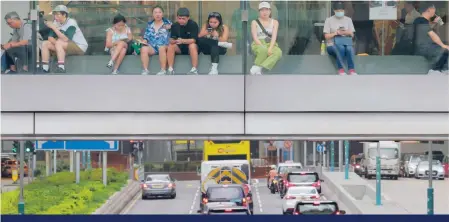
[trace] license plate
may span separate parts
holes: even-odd
[[[151,187],[156,188],[163,188],[163,185],[154,185]]]

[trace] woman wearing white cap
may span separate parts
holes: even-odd
[[[282,56],[282,52],[277,43],[276,43],[279,24],[277,20],[271,18],[271,5],[267,2],[261,2],[259,5],[259,19],[252,21],[251,30],[253,41],[251,48],[256,58],[253,66],[249,72],[253,75],[261,75],[263,70],[264,69],[271,70],[276,64]]]

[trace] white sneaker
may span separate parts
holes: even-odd
[[[229,42],[218,42],[218,46],[229,49],[232,48],[233,44]]]
[[[111,74],[115,75],[120,73],[119,72],[118,70],[114,70]]]
[[[198,71],[195,67],[191,67],[193,68],[186,74],[189,75],[198,75]]]
[[[113,61],[111,60],[107,63],[106,67],[111,69],[114,65]]]
[[[442,70],[441,72],[442,74],[449,75],[449,70]]]
[[[207,74],[212,75],[218,75],[218,69],[213,67],[209,70],[211,71]]]
[[[428,75],[440,75],[443,73],[437,70],[431,70],[433,69],[429,70]]]
[[[168,71],[168,73],[166,74],[170,75],[174,75],[175,73],[174,69],[173,68],[169,68]]]
[[[144,75],[148,75],[151,73],[147,70],[143,70],[141,74]]]
[[[166,75],[167,72],[165,72],[167,71],[162,69],[155,75]]]
[[[258,72],[260,72],[259,69],[259,67],[255,65],[253,65],[250,70],[250,74],[253,75],[257,75]]]

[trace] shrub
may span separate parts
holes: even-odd
[[[114,169],[108,169],[108,186],[102,185],[102,172],[100,168],[94,170],[81,172],[80,179],[80,184],[75,184],[75,177],[74,173],[66,172],[57,173],[42,180],[36,180],[25,186],[24,190],[25,210],[25,214],[90,214],[103,204],[111,195],[120,190],[123,185],[125,185],[128,177],[127,173],[118,172]],[[1,208],[2,214],[17,214],[17,208],[19,197],[19,190],[15,190],[1,194]]]

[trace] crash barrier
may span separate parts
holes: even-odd
[[[134,198],[140,191],[140,183],[137,181],[132,180],[128,180],[128,184],[109,198],[101,207],[96,210],[93,214],[119,214],[127,207],[128,207],[131,202]]]
[[[355,66],[358,74],[427,74],[429,69],[429,63],[424,57],[418,56],[355,56]],[[269,74],[288,74],[329,75],[336,74],[337,70],[335,60],[329,56],[313,55],[284,55],[272,71],[266,72]],[[110,74],[111,70],[106,67],[106,63],[110,60],[110,56],[106,55],[95,55],[91,56],[69,56],[66,60],[66,69],[68,74]],[[243,56],[239,55],[233,56],[220,56],[219,74],[242,74],[242,66]],[[132,55],[126,56],[120,68],[120,73],[125,74],[141,74],[142,69],[140,57]],[[176,74],[186,74],[191,68],[190,57],[186,55],[177,55],[174,67]],[[209,56],[200,54],[199,59],[199,64],[198,69],[200,74],[204,74],[208,73],[211,65]],[[157,73],[160,69],[158,56],[151,56],[149,69],[152,74]],[[248,65],[247,70],[249,70],[254,60],[252,56],[248,56]],[[51,60],[51,66],[54,70],[57,64],[56,60]]]

